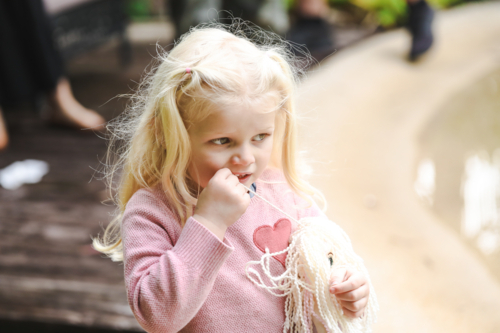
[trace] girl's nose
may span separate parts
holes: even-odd
[[[255,162],[255,158],[250,147],[244,145],[240,147],[239,148],[232,157],[232,162],[235,164],[242,165],[244,166],[249,165]]]

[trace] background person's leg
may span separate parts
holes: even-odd
[[[105,123],[104,118],[94,111],[88,109],[78,102],[73,95],[69,81],[63,77],[58,82],[55,89],[47,95],[47,101],[50,107],[49,109],[48,120],[53,123],[78,128],[100,130],[104,129]]]
[[[1,107],[0,110],[0,150],[2,150],[6,148],[8,144],[8,135],[4,119],[3,117]]]
[[[48,119],[62,124],[80,128],[90,128],[102,129],[105,121],[99,114],[85,108],[74,98],[69,83],[64,77],[63,63],[53,40],[50,24],[41,0],[21,0],[17,1],[0,1],[0,64],[0,105],[5,108],[23,103],[33,103],[42,97],[46,97],[49,105]]]
[[[330,25],[325,19],[328,12],[328,5],[326,0],[297,0],[294,10],[296,16],[291,28],[286,34],[285,38],[290,41],[296,44],[305,46],[311,54],[316,60],[320,60],[334,52],[334,44]],[[293,50],[297,53],[297,48]]]
[[[175,38],[176,40],[183,34],[189,31],[190,28],[204,22],[207,22],[218,18],[222,4],[222,0],[178,0],[172,1],[172,0],[167,3],[176,29]]]
[[[407,0],[408,6],[408,28],[412,36],[411,51],[410,49],[409,58],[412,62],[418,59],[418,58],[429,50],[433,43],[432,23],[434,16],[434,10],[429,6],[425,0]]]
[[[19,0],[17,1],[0,1],[0,42],[2,46],[0,52],[0,102],[3,107],[14,105],[24,102],[32,102],[44,94],[54,90],[59,79],[64,74],[62,61],[52,38],[52,30],[41,1],[29,0]]]

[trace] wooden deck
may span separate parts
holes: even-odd
[[[49,163],[50,171],[39,184],[25,185],[16,190],[0,189],[0,327],[2,332],[106,332],[106,330],[141,331],[128,306],[123,281],[123,266],[104,258],[90,247],[91,237],[97,235],[108,222],[114,207],[100,203],[108,197],[104,185],[99,179],[100,161],[105,156],[106,142],[91,131],[83,131],[47,126],[29,106],[17,109],[5,111],[11,143],[7,151],[0,153],[0,169],[14,162],[29,159],[39,159]],[[109,119],[122,112],[126,100],[113,97],[131,91],[154,52],[154,48],[138,47],[134,48],[134,63],[126,70],[120,68],[114,49],[109,47],[92,53],[71,63],[68,70],[75,94],[82,104],[99,112]]]

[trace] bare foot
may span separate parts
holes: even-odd
[[[298,11],[301,16],[315,18],[324,18],[327,14],[329,8],[325,0],[298,0]]]
[[[2,150],[6,148],[8,144],[9,140],[5,122],[3,117],[1,109],[0,110],[0,150]]]
[[[66,78],[62,78],[57,85],[55,91],[49,94],[48,99],[50,106],[50,113],[48,117],[49,121],[56,124],[84,129],[103,130],[105,127],[105,119],[96,112],[83,107],[74,97],[69,83]]]

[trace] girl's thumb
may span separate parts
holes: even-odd
[[[343,267],[339,267],[341,268],[335,268],[332,272],[330,276],[330,291],[333,293],[335,285],[342,283],[345,279],[345,277],[347,273],[347,269]]]

